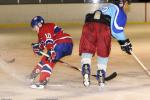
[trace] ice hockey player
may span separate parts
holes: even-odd
[[[55,65],[61,58],[66,56],[71,55],[73,47],[72,37],[68,34],[63,32],[62,28],[61,28],[57,26],[53,23],[45,23],[43,18],[40,16],[35,16],[31,21],[31,26],[33,29],[38,35],[38,41],[37,43],[33,43],[32,45],[34,53],[42,57],[40,62],[36,65],[32,72],[30,76],[30,79],[33,80],[39,75],[39,82],[37,82],[31,85],[31,88],[40,88],[40,89],[45,87],[48,82],[49,79],[52,73],[52,71]],[[46,49],[47,50],[47,54],[51,57],[41,56],[43,55],[40,52]]]
[[[80,41],[79,54],[80,52],[81,58],[82,71],[83,79],[83,83],[86,87],[90,86],[90,77],[91,61],[92,57],[96,54],[94,53],[97,52],[97,77],[98,83],[100,86],[104,86],[105,84],[106,69],[107,69],[108,58],[110,54],[111,46],[111,36],[115,38],[118,42],[120,45],[122,50],[126,52],[126,53],[130,55],[131,54],[130,51],[132,50],[132,46],[129,40],[125,35],[124,30],[124,28],[126,24],[127,18],[126,14],[124,10],[126,6],[130,2],[127,0],[112,0],[111,3],[104,5],[97,10],[92,13],[88,13],[86,16],[85,21],[85,23],[82,30],[82,35]]]

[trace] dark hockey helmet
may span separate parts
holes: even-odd
[[[40,16],[35,16],[31,21],[31,27],[33,28],[38,25],[41,24],[45,23],[44,22],[44,19]]]

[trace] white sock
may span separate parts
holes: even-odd
[[[106,73],[107,65],[101,64],[97,64],[98,71],[99,70],[104,70]]]

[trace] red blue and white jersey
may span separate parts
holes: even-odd
[[[42,49],[47,48],[47,50],[50,50],[54,48],[54,46],[58,45],[56,44],[67,43],[72,43],[72,37],[68,34],[63,32],[62,28],[61,28],[57,26],[53,23],[46,23],[42,25],[42,26],[39,30],[38,37],[38,41],[41,49],[44,50]]]

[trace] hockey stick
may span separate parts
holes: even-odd
[[[70,64],[63,61],[59,60],[59,62],[71,67],[72,68],[81,72],[82,70],[79,68]],[[106,81],[112,80],[113,79],[117,76],[117,72],[113,72],[113,73],[106,77],[105,80]],[[90,76],[96,77],[96,75],[92,75]]]
[[[147,68],[147,66],[146,68],[143,64],[137,57],[133,51],[130,51],[130,52],[134,58],[140,65],[149,77],[150,77],[150,72]]]
[[[57,61],[61,63],[62,63],[76,70],[81,72],[82,70],[79,68],[75,66],[65,62],[61,60]],[[113,79],[117,76],[117,72],[113,72],[113,73],[106,77],[105,80],[108,81]],[[49,55],[41,51],[40,52],[41,54],[47,57],[49,57]],[[96,75],[92,75],[90,76],[96,77]]]

